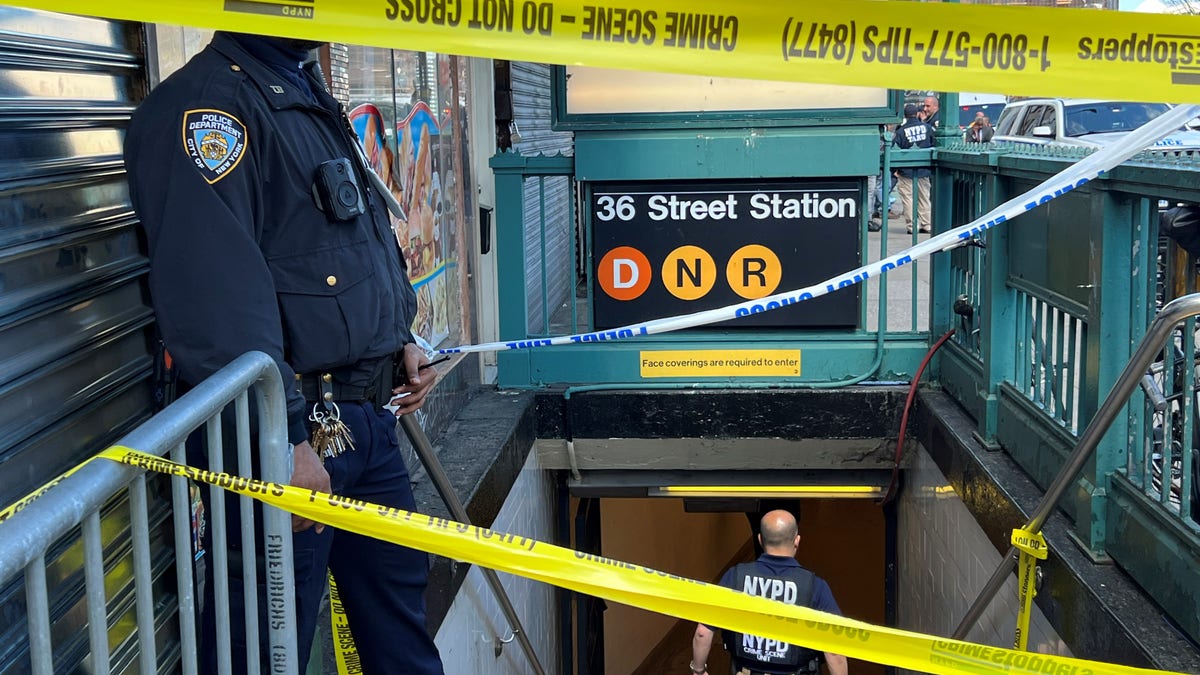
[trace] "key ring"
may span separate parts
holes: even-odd
[[[309,419],[314,422],[321,423],[327,418],[330,420],[340,420],[340,409],[335,401],[324,404],[319,402],[313,404],[312,412],[310,414]],[[318,409],[320,405],[325,405],[327,410],[331,405],[333,409],[327,412]]]

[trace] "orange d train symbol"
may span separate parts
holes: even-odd
[[[633,300],[641,296],[648,288],[651,282],[652,272],[649,261],[645,254],[635,248],[627,246],[621,246],[608,251],[600,261],[597,271],[597,280],[601,289],[610,297],[616,300],[625,301]]]

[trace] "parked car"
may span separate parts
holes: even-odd
[[[1170,109],[1169,104],[1115,101],[1045,98],[1033,98],[1010,102],[997,120],[994,141],[1031,145],[1069,146],[1098,149],[1112,143]],[[1200,132],[1181,127],[1179,130],[1155,143],[1152,149],[1165,152],[1200,152]]]

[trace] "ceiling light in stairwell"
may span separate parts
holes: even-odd
[[[652,497],[733,497],[756,498],[781,498],[785,497],[837,499],[869,499],[881,497],[884,487],[872,485],[690,485],[685,486],[666,486],[648,489],[647,494]]]

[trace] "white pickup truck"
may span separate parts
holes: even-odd
[[[1115,141],[1170,109],[1169,104],[1115,101],[1049,98],[1031,98],[1008,103],[995,126],[994,142],[1000,142],[1032,145],[1069,146],[1099,149]],[[1151,150],[1172,153],[1190,153],[1200,151],[1200,132],[1189,128],[1181,129],[1155,143]]]

